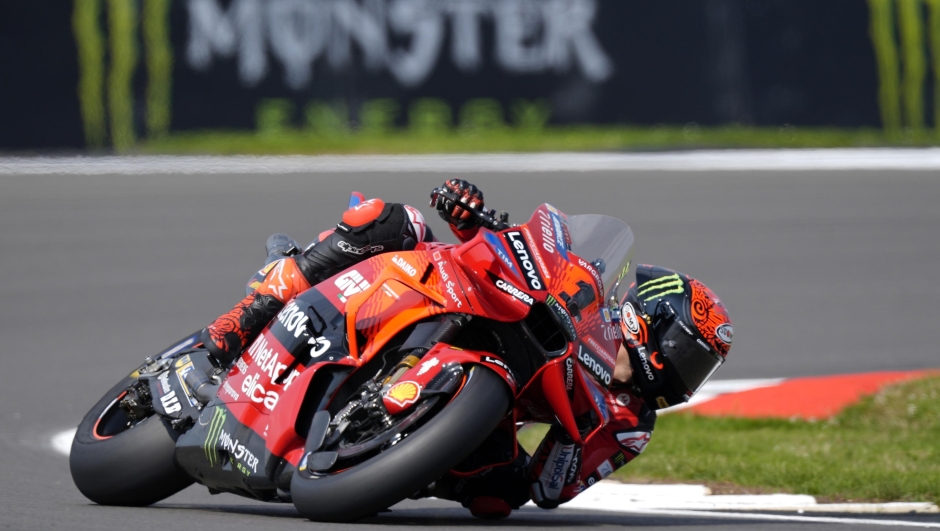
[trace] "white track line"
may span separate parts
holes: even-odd
[[[685,510],[668,510],[652,509],[648,510],[636,509],[622,512],[663,516],[713,517],[711,518],[753,520],[776,521],[857,525],[887,526],[925,528],[940,528],[940,523],[907,521],[908,520],[886,520],[855,518],[811,516],[797,516],[736,512],[724,512]]]
[[[73,174],[78,175],[124,174],[129,175],[164,174],[277,174],[343,172],[444,172],[453,173],[514,172],[656,171],[855,170],[940,170],[940,148],[910,149],[879,148],[875,149],[791,149],[769,150],[724,150],[642,153],[547,153],[513,154],[327,156],[168,156],[36,157],[0,157],[0,175]]]

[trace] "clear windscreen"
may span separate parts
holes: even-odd
[[[621,282],[627,274],[632,259],[634,236],[629,226],[619,219],[605,215],[589,214],[583,215],[569,216],[568,227],[572,245],[572,251],[589,263],[599,258],[603,260],[605,267],[601,275],[606,292],[605,301],[618,294]]]

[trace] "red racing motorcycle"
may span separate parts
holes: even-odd
[[[193,334],[143,364],[110,390],[83,419],[73,441],[69,463],[75,484],[86,497],[99,504],[141,506],[155,503],[197,481],[214,493],[227,492],[265,501],[292,502],[303,516],[317,521],[351,521],[377,513],[418,492],[445,475],[468,476],[505,463],[488,463],[474,470],[454,469],[497,428],[512,433],[528,422],[559,422],[577,444],[591,439],[605,424],[604,392],[613,376],[618,339],[617,291],[629,267],[634,234],[623,221],[603,215],[568,216],[546,203],[524,225],[512,226],[492,212],[475,213],[483,223],[478,235],[464,244],[421,243],[414,251],[382,254],[361,262],[291,299],[231,368],[220,367]]]

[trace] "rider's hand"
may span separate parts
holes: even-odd
[[[484,207],[484,200],[482,192],[474,185],[464,180],[458,179],[453,179],[443,184],[443,191],[457,196],[457,201],[452,201],[433,191],[431,198],[431,205],[437,209],[441,218],[460,230],[464,230],[479,225],[481,221],[468,210],[482,211]]]

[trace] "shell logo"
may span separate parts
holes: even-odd
[[[420,392],[420,388],[418,384],[412,381],[405,381],[396,384],[387,391],[385,397],[400,407],[406,406],[415,402],[419,396]]]

